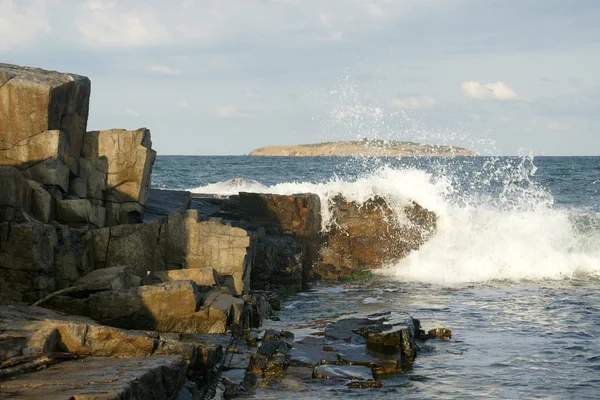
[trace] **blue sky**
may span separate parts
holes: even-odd
[[[89,129],[149,127],[158,154],[245,154],[257,147],[276,144],[294,144],[367,137],[462,145],[489,154],[600,155],[600,1],[592,0],[233,0],[0,0],[0,61],[86,75],[93,80]]]

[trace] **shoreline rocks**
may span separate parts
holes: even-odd
[[[231,197],[193,196],[188,192],[150,190],[151,174],[156,155],[148,128],[133,130],[116,129],[86,132],[91,84],[86,77],[0,63],[0,183],[4,189],[0,194],[0,394],[25,399],[42,394],[48,399],[71,397],[86,399],[168,398],[195,399],[237,395],[254,387],[303,387],[312,380],[343,379],[349,387],[377,387],[378,378],[410,367],[416,356],[416,340],[447,339],[452,334],[443,328],[424,333],[411,317],[401,326],[388,327],[386,317],[341,320],[328,325],[319,337],[295,339],[292,332],[269,330],[260,339],[256,330],[277,310],[282,310],[282,295],[307,290],[316,279],[340,279],[396,260],[422,245],[435,231],[436,215],[414,203],[406,204],[403,216],[397,216],[383,198],[376,197],[360,205],[339,197],[324,205],[316,194],[275,195],[243,192]],[[329,207],[336,225],[327,232],[322,232],[322,207]]]

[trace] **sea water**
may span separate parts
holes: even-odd
[[[321,388],[317,391],[281,392],[265,390],[255,394],[256,398],[320,398],[326,399],[362,398],[577,398],[600,398],[600,186],[600,157],[343,158],[238,157],[197,157],[159,156],[153,170],[153,187],[226,195],[247,191],[287,194],[309,192],[319,194],[323,205],[338,193],[360,203],[376,194],[384,197],[399,212],[408,201],[415,201],[438,215],[437,232],[428,242],[401,261],[384,267],[370,281],[336,285],[319,286],[288,301],[277,328],[299,326],[306,322],[384,310],[409,313],[420,320],[425,328],[446,327],[453,331],[453,340],[430,342],[423,348],[411,373],[386,379],[382,389],[362,391],[348,390],[344,386]],[[330,212],[324,205],[322,230],[329,229]]]

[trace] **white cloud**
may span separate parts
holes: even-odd
[[[218,107],[215,113],[216,116],[222,118],[231,118],[236,117],[239,111],[238,107],[231,105],[225,105]]]
[[[125,111],[128,115],[135,117],[140,117],[140,114],[136,111],[135,110],[130,108],[126,108]]]
[[[52,30],[50,22],[46,13],[46,0],[17,0],[0,0],[0,51],[13,50],[25,44],[31,43],[40,36],[48,33]]]
[[[243,93],[242,96],[248,98],[252,98],[257,96],[258,95],[258,91],[256,89],[250,88],[246,88]]]
[[[239,109],[239,107],[232,105],[224,105],[217,108],[215,112],[215,115],[220,118],[239,118],[252,119],[256,118],[256,115],[251,113],[245,112]]]
[[[385,13],[384,12],[381,8],[374,4],[368,4],[367,7],[367,11],[369,14],[370,15],[375,18],[380,18],[384,17]]]
[[[324,42],[330,43],[335,42],[340,42],[344,40],[343,35],[343,33],[338,31],[339,32],[331,32],[326,35],[322,36],[319,36],[319,41]]]
[[[481,83],[474,81],[469,81],[461,83],[461,88],[464,94],[476,100],[518,100],[522,98],[511,88],[504,83],[499,81],[494,83],[481,84]]]
[[[188,101],[177,101],[175,104],[177,107],[186,109],[190,107]]]
[[[79,7],[76,25],[82,36],[82,40],[91,47],[138,47],[168,43],[169,35],[166,26],[162,23],[159,12],[151,6],[140,2],[128,2],[129,8],[125,6],[125,2],[92,0],[88,0],[84,5]]]
[[[567,130],[570,128],[569,127],[557,121],[553,120],[547,120],[546,123],[546,127],[548,130],[557,131],[562,131]]]
[[[396,98],[391,101],[390,106],[396,109],[421,109],[432,108],[437,104],[437,100],[435,98],[428,96],[420,96],[422,97],[414,96],[408,97]]]
[[[190,45],[213,46],[229,42],[258,40],[280,44],[305,46],[317,42],[334,42],[342,40],[342,32],[346,34],[343,38],[349,40],[369,32],[381,30],[386,25],[400,21],[420,12],[458,3],[466,0],[371,0],[367,3],[357,0],[330,0],[326,2],[315,0],[239,0],[235,1],[211,0],[179,0],[171,2],[149,0],[0,0],[0,50],[20,46],[25,42],[43,46],[35,40],[54,26],[57,32],[53,42],[80,42],[91,48],[114,48],[147,47],[169,45]]]
[[[151,66],[148,70],[152,72],[158,73],[164,75],[178,75],[182,73],[181,71],[177,69],[173,69],[167,66],[163,65],[158,65],[156,66]]]
[[[332,19],[330,15],[326,13],[320,13],[318,17],[319,17],[320,24],[324,27],[328,28],[332,26]]]

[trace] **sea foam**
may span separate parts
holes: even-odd
[[[436,234],[418,250],[393,265],[388,265],[379,271],[392,279],[449,285],[500,280],[529,280],[583,278],[600,276],[600,220],[597,215],[583,215],[576,210],[559,209],[554,206],[551,194],[528,179],[536,170],[532,159],[524,158],[520,164],[507,166],[503,164],[488,166],[489,171],[482,174],[468,186],[458,184],[456,177],[451,174],[434,174],[414,168],[396,169],[385,165],[356,179],[346,180],[338,177],[322,183],[288,182],[268,187],[256,182],[245,182],[241,185],[225,182],[193,189],[193,192],[229,195],[242,190],[276,194],[313,193],[318,194],[323,205],[340,193],[350,200],[362,203],[375,195],[383,196],[401,217],[404,205],[413,200],[438,215]],[[323,231],[329,229],[331,222],[331,212],[328,207],[322,207]]]

